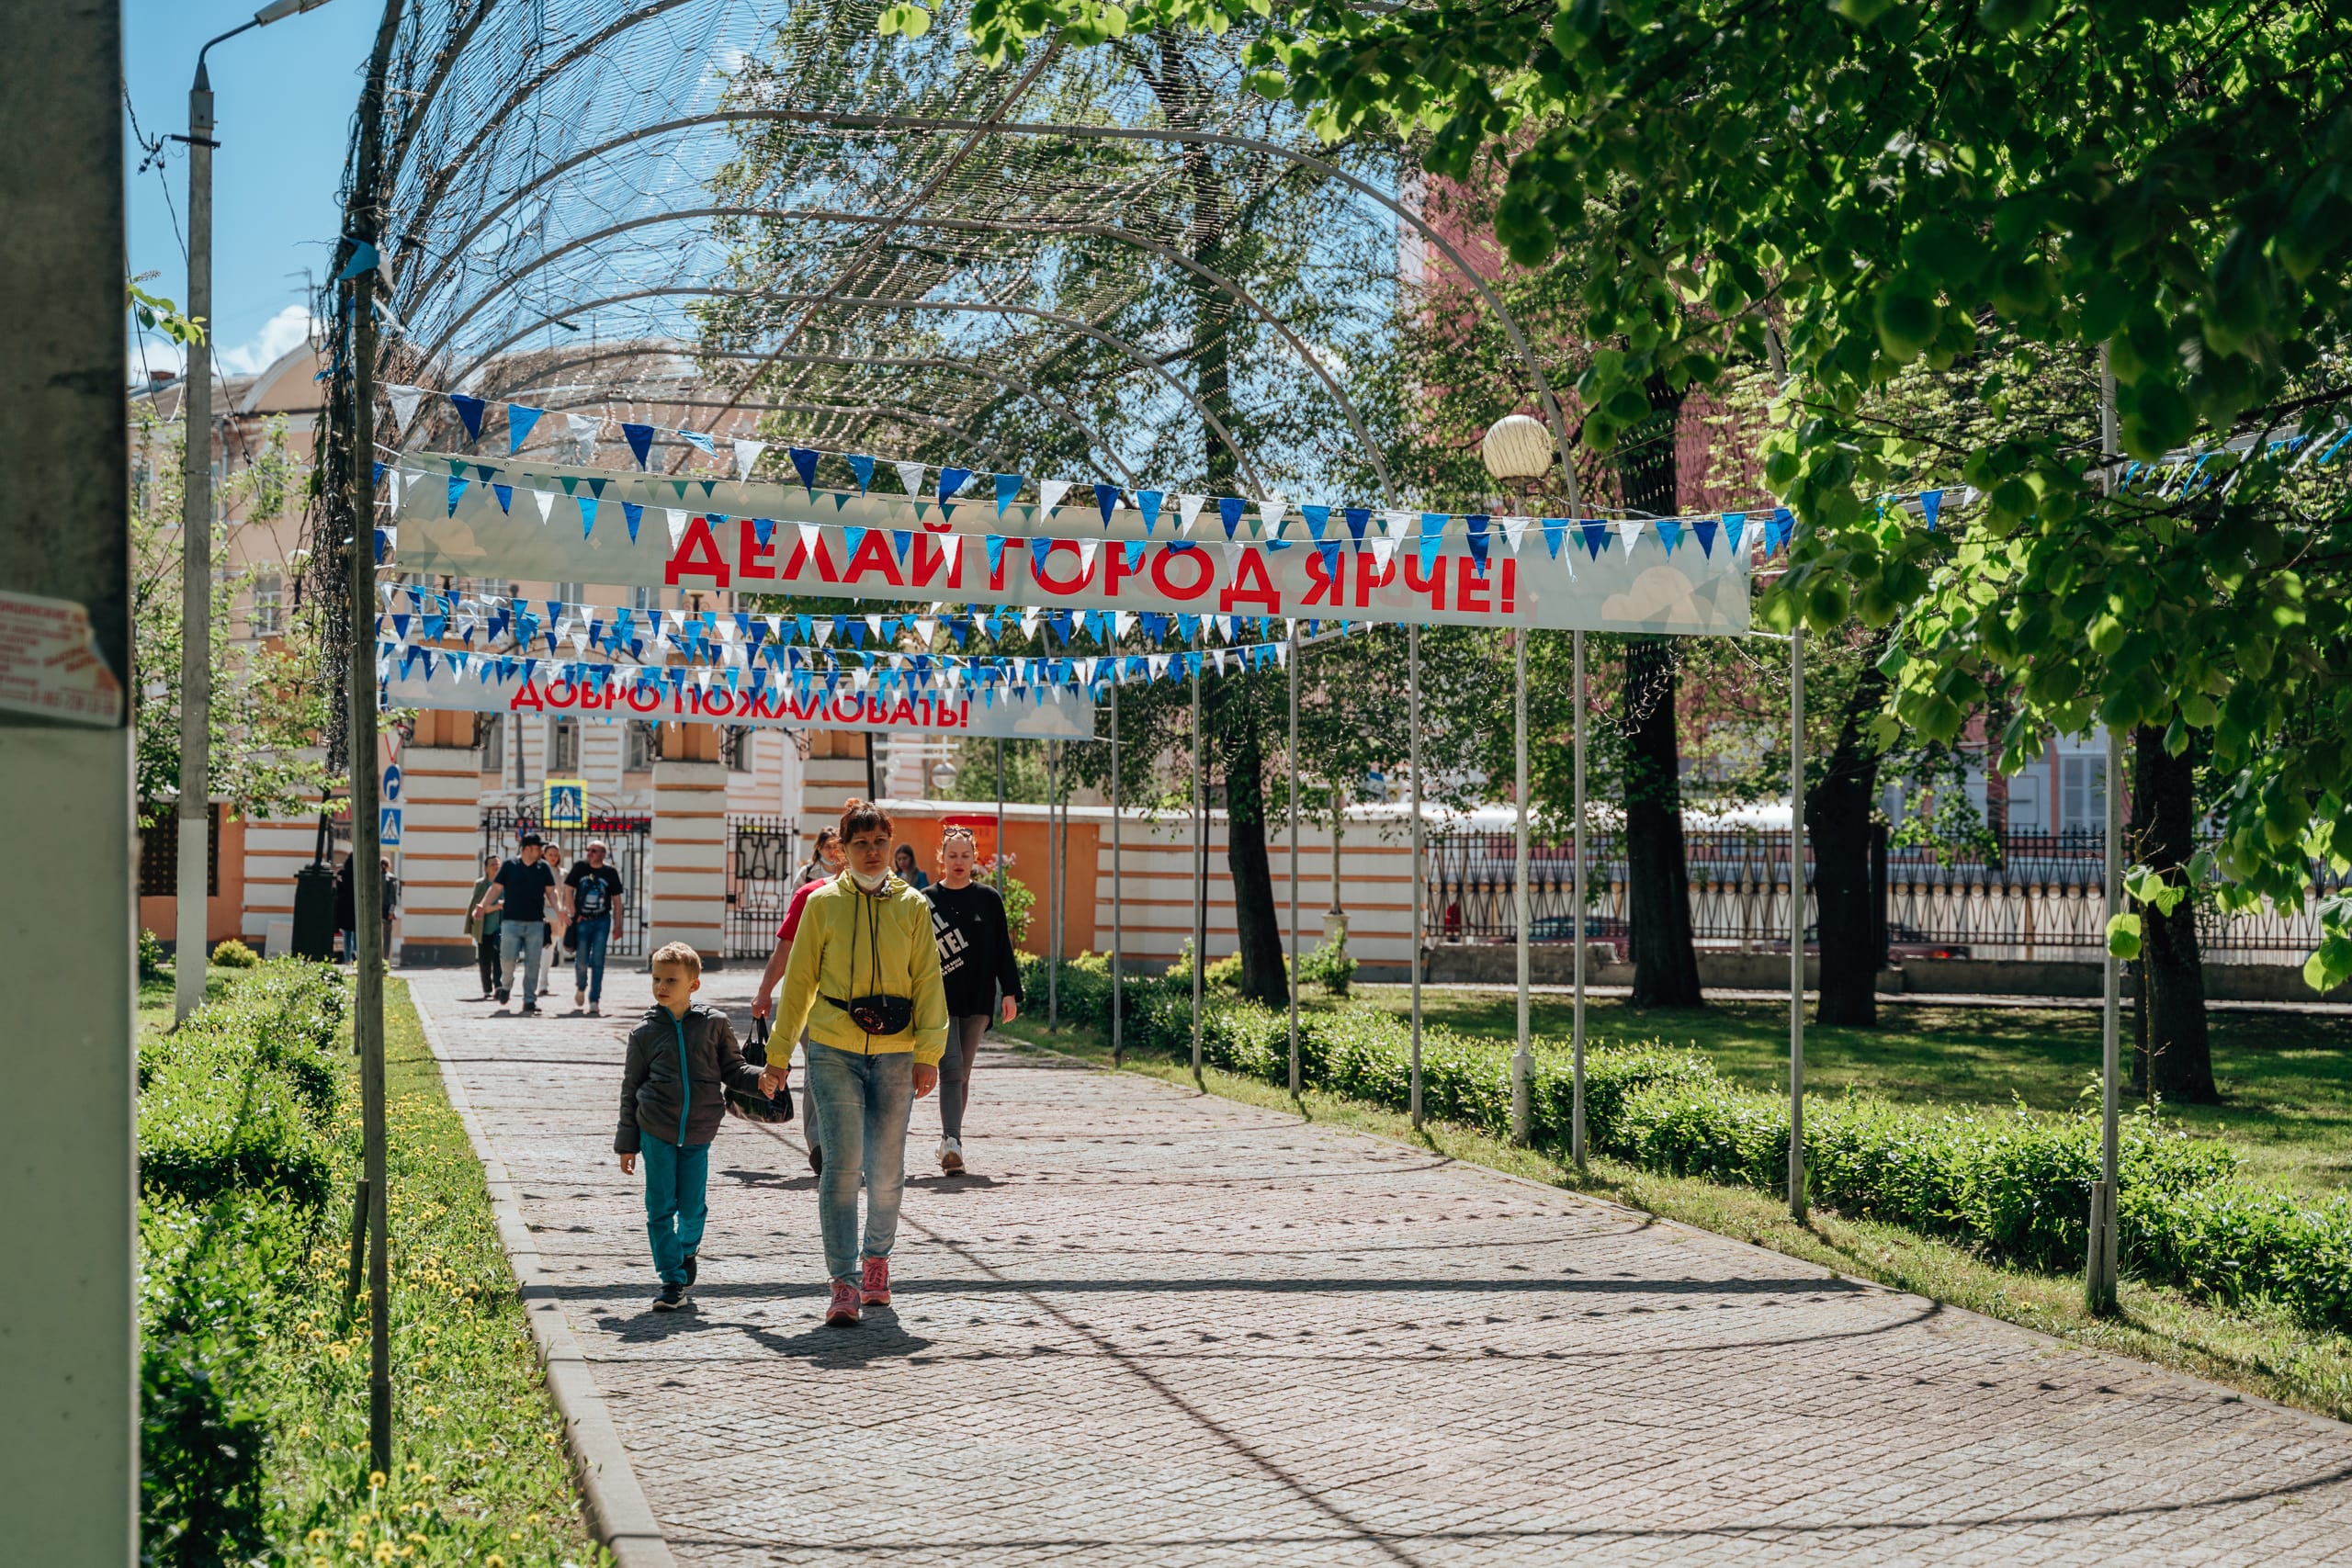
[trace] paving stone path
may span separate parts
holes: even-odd
[[[673,1550],[685,1564],[1359,1564],[1793,1562],[2179,1564],[2352,1562],[2352,1428],[1824,1272],[1783,1257],[1387,1145],[1159,1084],[1010,1051],[985,1056],[973,1094],[970,1179],[927,1175],[936,1111],[919,1103],[897,1270],[899,1302],[854,1330],[825,1330],[812,1186],[797,1132],[729,1122],[713,1156],[712,1220],[695,1313],[654,1315],[639,1190],[613,1156],[621,1021],[494,1016],[454,974],[412,976],[446,1060],[518,1186],[543,1261]],[[750,975],[709,976],[704,997],[747,1017]]]

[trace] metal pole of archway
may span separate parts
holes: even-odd
[[[1192,729],[1193,833],[1193,883],[1192,991],[1192,1072],[1197,1088],[1204,1088],[1203,1077],[1202,1011],[1204,1003],[1204,971],[1206,926],[1205,899],[1206,846],[1204,760],[1203,755],[1200,656],[1197,648],[1190,655],[1192,688]]]
[[[1118,661],[1114,658],[1114,678],[1109,690],[1110,724],[1113,888],[1113,917],[1110,954],[1111,993],[1111,1043],[1114,1066],[1123,1064],[1123,1013],[1121,989],[1123,983],[1123,895],[1121,757],[1120,746]]]
[[[1515,809],[1516,1044],[1511,1065],[1512,1140],[1524,1146],[1531,1141],[1530,940],[1531,900],[1528,885],[1530,854],[1529,809],[1530,769],[1527,737],[1527,675],[1525,630],[1520,627],[1511,633],[1514,646]]]
[[[1005,802],[1005,742],[1001,738],[995,741],[996,785],[995,843],[996,868],[995,879],[1000,898],[1004,897],[1006,875],[1006,851],[1004,831]]]
[[[1298,726],[1300,673],[1297,622],[1290,620],[1286,661],[1288,668],[1288,738],[1289,947],[1286,984],[1289,1010],[1288,1077],[1290,1093],[1295,1100],[1302,1090],[1299,1041],[1299,869],[1298,861],[1299,813]]]
[[[2100,1178],[2092,1188],[2086,1256],[2086,1305],[2094,1314],[2109,1314],[2116,1308],[2119,1268],[2115,1210],[2118,1179],[2120,976],[2120,962],[2110,947],[2103,956]],[[2122,909],[2120,877],[2120,746],[2118,732],[2112,725],[2105,727],[2103,807],[2103,906],[2109,925]],[[2101,405],[2102,491],[2111,486],[2111,460],[2120,454],[2113,373],[2103,345],[2100,354]]]
[[[1047,976],[1048,1002],[1047,1023],[1049,1030],[1057,1027],[1057,981],[1062,933],[1062,896],[1064,879],[1061,871],[1059,839],[1056,829],[1057,811],[1058,742],[1046,742],[1047,782],[1047,813],[1046,823],[1049,897]]]
[[[1408,626],[1409,803],[1411,814],[1410,1043],[1409,1090],[1411,1125],[1418,1131],[1422,1125],[1423,1086],[1421,1059],[1423,1031],[1422,990],[1425,914],[1424,837],[1419,656],[1420,626]]]
[[[1587,931],[1586,790],[1586,742],[1587,694],[1584,631],[1572,633],[1574,688],[1573,745],[1574,804],[1572,863],[1577,916],[1575,923],[1571,1145],[1573,1160],[1580,1176],[1585,1173],[1587,1160],[1585,1107],[1586,982],[1589,942]]]
[[[1804,874],[1804,625],[1799,618],[1790,635],[1790,666],[1792,683],[1791,748],[1791,865],[1789,925],[1791,952],[1790,1006],[1790,1125],[1787,1161],[1788,1207],[1792,1219],[1804,1223],[1807,1213],[1804,1114],[1804,1004],[1805,972],[1804,945],[1806,890]]]

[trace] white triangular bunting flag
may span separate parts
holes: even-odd
[[[1034,636],[1042,610],[1037,606],[1029,606],[1023,609],[1021,619],[1023,636]]]
[[[1071,486],[1071,481],[1057,479],[1039,479],[1040,518],[1048,518]]]
[[[769,444],[761,441],[739,438],[732,442],[738,481],[747,481],[758,458]]]
[[[820,525],[806,522],[797,524],[801,547],[813,558],[817,552],[820,542]]]
[[[1417,520],[1417,515],[1409,511],[1389,510],[1381,513],[1388,537],[1393,540],[1405,538],[1412,529]]]
[[[1625,554],[1630,558],[1637,543],[1650,524],[1645,520],[1620,520],[1613,525],[1620,537]]]
[[[911,498],[920,498],[922,491],[925,468],[925,464],[901,461],[893,464],[907,495]]]
[[[1521,542],[1532,520],[1523,516],[1500,518],[1500,525],[1506,547],[1514,558],[1520,553]]]
[[[532,493],[541,524],[545,525],[550,520],[552,508],[555,497],[553,492],[546,490],[534,490]]]
[[[945,571],[949,581],[956,580],[962,535],[950,533],[942,536],[943,545],[942,551]]]
[[[1374,537],[1368,542],[1375,562],[1375,569],[1384,573],[1388,570],[1397,542],[1395,538],[1388,537]]]
[[[665,518],[673,550],[680,545],[692,514],[684,509],[665,508]]]
[[[1081,567],[1081,580],[1091,576],[1092,564],[1101,541],[1093,536],[1082,536],[1078,540]]]
[[[1259,504],[1261,535],[1279,537],[1290,506],[1285,497],[1278,494],[1261,500]]]
[[[416,410],[424,393],[422,388],[402,384],[387,384],[386,391],[396,425],[395,435],[404,433],[413,421]]]
[[[1206,503],[1207,497],[1201,495],[1179,494],[1180,534],[1189,537],[1193,530],[1199,514]]]
[[[1114,636],[1123,638],[1132,631],[1136,622],[1136,613],[1129,611],[1118,611],[1114,613]]]
[[[1236,572],[1242,550],[1246,547],[1241,541],[1219,541],[1226,560],[1226,569],[1228,579]]]

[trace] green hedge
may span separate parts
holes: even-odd
[[[1809,1192],[1815,1202],[1849,1217],[1880,1220],[1968,1246],[1992,1259],[2055,1273],[2080,1269],[2086,1245],[2089,1189],[2098,1168],[2098,1123],[2094,1116],[1914,1108],[1854,1095],[1808,1100],[1806,1134]],[[2123,1124],[2119,1199],[2120,1254],[2135,1276],[2230,1304],[2270,1301],[2312,1326],[2352,1332],[2352,1198],[2314,1205],[2235,1181],[2236,1156],[2219,1140],[2193,1138],[2136,1115]],[[1589,1049],[1586,1075],[1587,1127],[1591,1148],[1645,1169],[1772,1190],[1785,1184],[1788,1122],[1784,1098],[1730,1085],[1698,1054],[1655,1043]],[[1299,1047],[1303,1083],[1398,1111],[1410,1108],[1409,1030],[1389,1013],[1353,1009],[1302,1015]],[[1423,1112],[1498,1138],[1510,1131],[1510,1050],[1435,1028],[1423,1032]],[[1204,1061],[1227,1071],[1280,1085],[1288,1081],[1288,1015],[1211,991],[1201,1018]],[[1127,980],[1123,1034],[1127,1051],[1189,1058],[1193,1023],[1188,974]],[[1539,1042],[1530,1096],[1531,1135],[1539,1147],[1567,1144],[1574,1094],[1568,1053],[1557,1043]],[[1111,1008],[1107,965],[1091,954],[1061,967],[1060,1011],[1078,1024],[1106,1030]]]
[[[275,960],[242,976],[228,994],[198,1010],[175,1031],[142,1041],[140,1056],[142,1562],[192,1567],[251,1559],[266,1548],[264,1467],[269,1415],[253,1379],[257,1349],[282,1317],[292,1276],[324,1214],[340,1081],[332,1055],[346,1002],[340,979],[324,965]]]

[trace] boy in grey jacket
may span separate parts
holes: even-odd
[[[633,1174],[639,1154],[645,1158],[648,1229],[662,1289],[652,1304],[656,1311],[675,1311],[687,1303],[686,1292],[696,1277],[696,1255],[707,1220],[707,1182],[710,1145],[725,1114],[725,1089],[769,1094],[783,1074],[747,1064],[725,1013],[691,1002],[700,982],[700,955],[687,943],[672,942],[652,954],[651,970],[655,1004],[628,1036],[615,1148],[625,1174]]]

